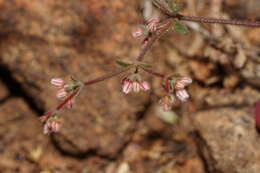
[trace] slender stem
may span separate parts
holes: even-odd
[[[222,24],[239,25],[251,27],[260,27],[260,22],[256,21],[242,20],[235,20],[225,19],[209,18],[204,17],[188,16],[184,16],[180,15],[178,16],[179,20],[181,20],[194,22],[205,23],[213,23]],[[175,17],[177,16],[172,16]]]
[[[250,27],[260,27],[260,22],[256,21],[240,20],[225,19],[209,18],[204,17],[188,16],[184,16],[173,12],[170,7],[168,3],[164,0],[152,0],[153,4],[156,6],[163,12],[168,16],[174,19],[178,18],[180,20],[195,22],[204,23],[212,23],[223,24],[240,25]]]
[[[88,81],[84,82],[84,85],[89,85],[97,83],[105,80],[120,74],[129,70],[134,66],[129,66],[129,67],[121,69],[117,71],[111,73],[104,76],[102,76],[98,78]]]
[[[150,69],[145,68],[141,66],[139,66],[141,70],[142,69],[144,71],[157,77],[164,78],[167,76],[158,72],[156,72]]]

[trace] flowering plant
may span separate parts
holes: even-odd
[[[122,79],[122,92],[126,94],[130,93],[132,91],[137,92],[150,90],[151,88],[148,82],[143,80],[139,72],[141,70],[149,74],[163,79],[163,85],[166,95],[158,101],[162,106],[164,111],[171,111],[172,105],[178,102],[186,102],[190,97],[186,89],[192,82],[191,78],[186,76],[172,75],[168,75],[160,73],[154,70],[151,65],[143,62],[143,60],[147,52],[151,49],[152,45],[166,33],[172,30],[180,34],[184,34],[188,33],[187,27],[180,22],[185,21],[204,23],[216,23],[223,24],[242,25],[250,27],[260,27],[260,22],[249,21],[233,20],[209,18],[202,17],[186,16],[179,13],[182,9],[182,5],[174,1],[166,0],[152,0],[153,4],[162,11],[165,16],[164,18],[155,17],[148,20],[144,26],[139,28],[132,33],[132,37],[140,39],[140,54],[131,62],[127,62],[120,60],[115,61],[120,67],[120,69],[112,73],[86,82],[82,82],[73,78],[67,83],[62,78],[53,78],[50,83],[59,89],[57,90],[56,97],[62,101],[55,109],[44,114],[40,119],[44,125],[44,133],[49,134],[53,132],[58,132],[60,129],[61,123],[59,119],[59,111],[65,108],[72,108],[76,98],[85,86],[97,83],[116,76],[123,73],[131,71],[127,76]]]

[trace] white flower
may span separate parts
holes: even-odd
[[[187,101],[187,100],[189,97],[189,95],[185,89],[181,89],[183,90],[177,90],[176,93],[177,98],[183,102]]]

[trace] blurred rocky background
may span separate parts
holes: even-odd
[[[191,31],[186,36],[170,33],[161,39],[146,56],[146,61],[152,63],[157,71],[168,73],[177,73],[192,77],[194,82],[189,89],[192,98],[188,103],[174,107],[173,112],[164,113],[158,105],[159,98],[164,95],[161,85],[161,80],[143,74],[152,85],[152,91],[148,93],[124,95],[120,90],[120,76],[85,88],[81,95],[77,98],[77,103],[73,109],[62,113],[63,125],[61,133],[45,137],[42,132],[42,126],[38,119],[44,112],[53,108],[58,102],[55,98],[55,89],[48,84],[52,77],[68,78],[72,76],[83,81],[91,79],[112,71],[116,68],[114,61],[119,58],[128,60],[136,56],[139,50],[139,42],[131,37],[131,32],[147,19],[160,15],[149,0],[0,0],[0,169],[0,173],[259,173],[260,165],[259,135],[255,129],[254,114],[254,104],[260,97],[260,28],[189,23],[185,23]],[[260,20],[260,0],[179,0],[185,7],[181,14],[211,17]]]

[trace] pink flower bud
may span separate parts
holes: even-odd
[[[148,44],[148,39],[147,38],[145,39],[141,42],[141,46],[144,47],[146,47]]]
[[[56,97],[60,99],[66,97],[67,96],[67,92],[66,92],[65,88],[61,88],[63,89],[58,90],[56,94]]]
[[[132,82],[130,80],[126,79],[123,81],[122,91],[126,94],[127,94],[132,90],[133,86]]]
[[[71,100],[68,100],[67,104],[67,108],[71,109],[73,106],[73,100],[69,99]]]
[[[179,97],[177,98],[183,102],[188,101],[186,100],[190,97],[189,96],[186,90],[184,89],[180,90],[179,89],[176,93],[176,96]]]
[[[147,23],[148,30],[151,32],[155,32],[157,29],[158,24],[160,21],[160,19],[158,18],[151,18]]]
[[[150,86],[148,82],[145,81],[140,83],[140,87],[145,91],[146,91],[150,90]]]
[[[140,85],[139,82],[134,81],[133,84],[133,91],[135,92],[139,92],[141,88],[140,89]]]
[[[135,39],[136,38],[143,36],[143,32],[142,29],[138,28],[138,29],[133,32],[132,31],[132,35]]]
[[[172,96],[166,96],[161,99],[160,99],[159,103],[163,106],[163,110],[167,112],[168,111],[170,111],[175,100],[175,97],[171,95]]]
[[[60,123],[58,121],[54,120],[49,120],[45,123],[44,128],[43,130],[44,134],[49,134],[53,132],[55,132],[55,133],[59,131],[60,129]]]
[[[176,89],[178,90],[183,89],[188,85],[192,83],[192,79],[188,77],[182,77],[182,78],[178,80],[175,86]]]
[[[65,84],[64,80],[60,78],[55,78],[51,79],[51,84],[57,87],[62,88]]]

